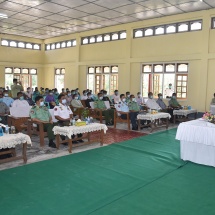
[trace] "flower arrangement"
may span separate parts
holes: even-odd
[[[87,109],[83,109],[81,113],[82,117],[85,118],[89,116],[89,110]]]
[[[215,123],[215,115],[214,115],[209,112],[205,112],[202,118],[207,121],[213,123]]]

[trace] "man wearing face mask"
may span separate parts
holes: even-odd
[[[174,93],[173,92],[172,97],[169,102],[170,107],[174,109],[180,109],[181,107],[181,106],[178,102],[176,97],[176,93]]]
[[[35,91],[34,91],[32,96],[32,100],[35,101],[35,98],[38,96],[40,96],[40,91],[39,93],[38,87],[35,87]]]
[[[65,104],[70,105],[72,100],[72,96],[70,91],[68,91],[67,94],[66,99],[67,103]]]
[[[7,118],[6,114],[9,114],[9,108],[3,101],[3,92],[0,91],[0,123],[5,124],[6,126],[7,122]]]
[[[54,126],[53,124],[52,117],[47,107],[44,106],[44,100],[42,96],[37,96],[35,99],[36,104],[35,106],[31,108],[30,112],[30,116],[32,120],[33,121],[38,122],[42,122],[44,127],[44,131],[47,131],[49,142],[49,147],[56,148],[56,146],[53,140],[55,139],[55,138],[54,134],[52,130]]]
[[[83,92],[83,95],[81,96],[81,100],[86,100],[87,98],[87,93],[85,89]]]
[[[102,114],[105,118],[106,125],[113,125],[114,123],[114,110],[112,109],[107,109],[107,108],[103,100],[103,96],[102,93],[98,93],[98,100],[94,102],[95,110],[96,108],[102,110]]]
[[[11,107],[14,101],[15,100],[10,97],[9,96],[8,92],[9,91],[5,90],[3,92],[4,97],[3,98],[3,102],[9,107]]]
[[[172,90],[172,86],[171,82],[168,86],[168,87],[165,91],[165,98],[169,98],[173,95],[171,94],[174,93],[174,90]]]
[[[49,94],[46,96],[45,101],[46,102],[49,104],[51,110],[52,108],[53,110],[54,106],[56,106],[55,99],[53,95],[53,91],[51,90],[49,90]]]
[[[136,118],[139,112],[140,111],[134,112],[136,111],[130,111],[128,106],[126,102],[126,99],[124,94],[121,94],[120,97],[121,102],[120,102],[116,105],[115,106],[117,110],[118,111],[125,112],[129,112],[129,115],[132,126],[132,130],[138,130],[137,121],[137,119]],[[120,116],[122,119],[126,119],[127,115],[125,114],[121,114]]]
[[[13,102],[12,107],[16,107],[17,108],[22,107],[23,109],[23,111],[26,106],[29,107],[29,103],[25,100],[24,99],[23,93],[22,92],[18,92],[17,95],[17,99]]]
[[[86,107],[91,108],[90,103],[91,102],[95,101],[94,100],[92,97],[90,92],[88,92],[87,95],[88,98],[85,100],[85,103]]]
[[[118,90],[115,90],[113,95],[112,96],[112,100],[114,104],[116,104],[120,102],[120,98]]]
[[[148,94],[148,99],[146,103],[147,108],[150,109],[157,110],[161,110],[161,108],[155,100],[154,98],[153,100],[153,94],[154,93],[150,92]]]
[[[76,93],[75,95],[74,93],[73,98],[71,102],[71,105],[75,108],[83,108],[83,106],[80,100],[79,99],[78,95]]]
[[[66,105],[67,102],[65,96],[62,94],[60,94],[58,98],[59,102],[59,106],[56,106],[54,109],[54,115],[55,117],[58,121],[58,125],[61,126],[69,126],[70,124],[70,120],[71,120],[73,116],[73,112],[71,111],[70,107]],[[79,140],[77,141],[73,141],[73,143],[84,142],[83,140]],[[65,140],[65,137],[63,136],[60,137],[62,138],[60,139]],[[76,136],[81,137],[82,137],[82,134],[79,134]],[[74,136],[76,135],[72,135],[72,138],[76,137]]]
[[[105,90],[103,90],[103,101],[108,101],[109,103],[110,105],[111,103],[111,102],[107,94],[107,91]]]
[[[167,108],[166,104],[164,103],[162,94],[160,93],[159,92],[158,97],[157,101],[156,101],[159,106],[160,106],[162,110],[166,110]]]
[[[130,101],[130,92],[126,92],[126,102],[129,103]]]

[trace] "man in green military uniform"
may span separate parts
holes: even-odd
[[[136,118],[140,111],[140,107],[136,101],[136,99],[134,95],[130,95],[130,101],[128,103],[129,111],[132,112],[133,112],[133,117]],[[138,128],[137,124],[132,126],[132,130],[138,130]]]
[[[174,93],[173,92],[172,97],[169,102],[169,106],[174,109],[182,108],[181,107],[181,106],[178,102],[176,98],[176,93]]]
[[[49,142],[49,147],[56,148],[56,146],[54,142],[53,141],[55,138],[54,134],[52,130],[54,126],[53,123],[51,115],[49,111],[44,105],[44,100],[42,96],[37,96],[35,99],[36,105],[31,109],[30,114],[31,119],[36,122],[40,122],[44,123],[44,131],[47,131]]]
[[[98,100],[94,102],[94,107],[98,109],[102,110],[102,115],[106,117],[105,118],[106,125],[113,125],[114,123],[114,110],[112,109],[107,109],[107,108],[103,100],[103,98],[102,93],[98,93]]]

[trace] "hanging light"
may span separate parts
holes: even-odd
[[[0,18],[8,18],[8,16],[6,14],[0,13]]]

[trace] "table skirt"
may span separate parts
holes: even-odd
[[[180,142],[181,158],[182,159],[186,161],[190,161],[195,163],[204,165],[211,166],[215,167],[215,147],[211,145],[207,145],[199,143],[190,142],[181,140]]]

